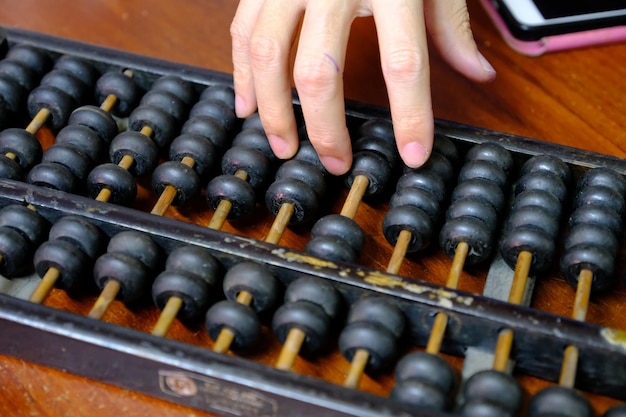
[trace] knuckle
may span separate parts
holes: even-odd
[[[233,45],[233,47],[240,50],[243,49],[247,49],[248,47],[250,35],[249,29],[245,26],[238,20],[234,19],[231,23],[230,28],[230,33]]]
[[[382,66],[382,70],[385,78],[394,81],[399,81],[408,80],[413,81],[425,75],[427,68],[426,55],[416,47],[406,47],[402,48],[397,48],[389,53]]]
[[[294,82],[299,92],[304,95],[310,97],[325,96],[334,92],[337,87],[338,78],[336,69],[322,60],[306,60],[308,61],[298,63],[294,68]]]
[[[281,60],[281,49],[279,43],[276,39],[263,35],[258,35],[251,38],[250,47],[250,55],[253,65],[263,67],[280,65]]]

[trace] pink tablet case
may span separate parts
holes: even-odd
[[[626,26],[617,26],[592,30],[571,33],[562,35],[548,36],[536,41],[525,41],[515,38],[508,29],[502,18],[494,7],[490,0],[480,0],[483,6],[501,34],[509,46],[520,53],[530,56],[538,56],[548,52],[579,48],[588,46],[612,43],[626,40]]]

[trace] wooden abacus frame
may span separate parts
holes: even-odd
[[[512,358],[520,372],[554,381],[558,379],[563,349],[572,343],[581,350],[576,387],[626,401],[626,333],[461,291],[450,289],[352,264],[325,261],[299,251],[127,208],[9,180],[0,180],[0,206],[29,203],[51,223],[66,214],[85,216],[111,236],[123,230],[138,229],[148,234],[168,252],[181,245],[197,245],[210,249],[226,268],[242,260],[262,261],[285,284],[303,275],[316,276],[332,281],[348,302],[370,295],[384,296],[401,308],[409,321],[409,341],[421,347],[426,344],[435,313],[444,310],[453,320],[442,351],[462,356],[468,347],[493,349],[500,329],[511,328],[515,334]],[[9,355],[211,412],[227,415],[242,412],[252,415],[277,416],[317,414],[366,416],[399,415],[443,416],[447,414],[411,410],[382,397],[342,387],[313,378],[276,370],[241,358],[219,354],[174,340],[162,338],[0,294],[0,353]],[[7,29],[8,44],[29,43],[55,54],[69,54],[85,58],[101,69],[132,69],[139,85],[148,85],[160,75],[173,74],[199,86],[233,82],[228,75],[20,30]],[[496,141],[508,149],[521,161],[538,154],[551,154],[569,164],[576,174],[593,167],[604,166],[626,175],[626,162],[618,158],[445,121],[436,120],[436,133],[452,138],[461,148],[485,141]],[[346,105],[349,125],[355,126],[370,118],[389,117],[387,110],[352,102]],[[298,109],[298,99],[294,96],[294,106]]]

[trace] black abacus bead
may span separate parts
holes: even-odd
[[[602,247],[583,244],[569,248],[561,259],[560,266],[561,273],[572,287],[576,288],[581,270],[589,270],[593,273],[592,292],[600,291],[606,288],[611,284],[615,266],[615,259],[612,253]]]
[[[76,124],[77,125],[68,125],[59,131],[56,137],[56,144],[70,145],[80,150],[88,155],[93,165],[103,159],[104,145],[97,133],[88,127]]]
[[[56,221],[52,226],[49,233],[49,240],[64,240],[71,243],[85,253],[92,259],[96,258],[104,249],[105,241],[104,236],[100,229],[92,223],[83,217],[71,215],[67,215]]]
[[[457,245],[461,242],[466,242],[470,248],[465,264],[472,265],[482,262],[488,258],[492,250],[491,234],[488,225],[478,218],[466,217],[460,218],[452,219],[444,224],[440,234],[440,244],[449,258],[453,258],[456,251]]]
[[[360,254],[365,243],[365,234],[359,224],[352,219],[338,214],[332,214],[323,217],[315,223],[311,231],[311,239],[315,239],[324,236],[330,236],[335,237],[345,242],[356,254]]]
[[[457,218],[470,217],[482,220],[484,223],[492,225],[497,223],[498,215],[494,207],[485,200],[469,197],[463,197],[455,200],[448,208],[446,212],[446,219],[448,220]]]
[[[300,140],[298,150],[292,159],[299,161],[306,162],[310,164],[318,169],[322,175],[325,175],[327,172],[321,162],[318,155],[316,150],[312,145],[310,141],[306,140]]]
[[[338,342],[340,351],[348,361],[352,361],[353,357],[357,350],[362,349],[366,350],[369,356],[367,366],[368,370],[377,371],[389,365],[396,354],[396,338],[385,328],[369,322],[355,322],[347,325],[342,331]]]
[[[256,206],[256,193],[249,183],[237,177],[230,175],[220,175],[211,180],[207,186],[205,192],[208,204],[214,212],[222,200],[227,200],[231,202],[232,206],[228,218],[237,219],[247,216],[253,211]]]
[[[298,301],[307,301],[319,305],[328,316],[332,318],[337,316],[341,307],[341,300],[337,291],[333,285],[327,281],[323,279],[315,277],[304,277],[292,282],[287,288],[284,299],[286,303]]]
[[[54,268],[60,271],[60,275],[55,283],[55,287],[64,290],[72,290],[85,284],[84,281],[92,262],[88,256],[74,244],[68,241],[59,239],[60,240],[49,240],[38,247],[34,254],[33,261],[35,269],[40,277],[43,277],[49,269]]]
[[[28,170],[42,158],[42,150],[41,145],[37,138],[32,134],[23,129],[15,128],[9,128],[0,132],[0,153],[3,154],[11,153],[17,155],[17,161],[23,170]]]
[[[172,75],[164,75],[155,80],[151,88],[153,90],[165,91],[170,93],[182,100],[185,105],[189,107],[196,101],[197,95],[192,85],[188,82],[179,77]]]
[[[309,301],[295,301],[284,304],[275,312],[272,322],[272,329],[277,339],[283,344],[292,328],[300,328],[306,335],[300,352],[304,355],[310,355],[315,353],[322,349],[326,343],[331,324],[330,318],[321,306]]]
[[[85,102],[88,89],[86,84],[78,77],[74,74],[65,70],[57,69],[55,68],[44,76],[41,81],[40,85],[52,87],[66,94],[71,97],[75,105]],[[30,114],[33,118],[36,112]]]
[[[222,125],[229,134],[233,134],[237,127],[238,120],[232,108],[228,104],[221,100],[211,99],[203,99],[192,106],[189,116],[191,118],[201,116],[214,118],[216,120]]]
[[[272,162],[277,159],[272,150],[266,135],[263,130],[255,128],[247,128],[240,131],[235,137],[232,142],[232,147],[242,146],[252,148],[258,150]]]
[[[395,141],[386,140],[380,137],[368,136],[361,136],[353,144],[353,153],[356,154],[363,151],[373,152],[384,158],[393,170],[399,164],[399,155],[396,146]]]
[[[615,189],[603,186],[591,186],[585,188],[577,193],[575,203],[575,208],[576,208],[586,205],[592,205],[602,207],[607,210],[611,210],[623,216],[625,209],[625,201],[623,195],[618,193]]]
[[[423,352],[414,352],[403,357],[397,364],[394,372],[396,383],[391,393],[391,398],[410,405],[436,408],[440,410],[445,409],[455,384],[456,377],[451,365],[441,357]]]
[[[500,251],[504,260],[511,268],[515,268],[520,252],[525,251],[532,254],[532,260],[530,268],[530,274],[534,275],[547,269],[553,261],[556,250],[555,244],[551,236],[547,234],[542,230],[533,226],[522,226],[510,231],[503,240],[500,247]]]
[[[107,112],[98,107],[91,105],[86,105],[75,109],[71,114],[68,120],[68,126],[77,125],[87,127],[96,133],[98,136],[104,143],[109,144],[118,133],[119,131],[117,124],[109,112]]]
[[[67,192],[75,192],[79,184],[78,180],[74,174],[67,168],[63,165],[47,162],[43,162],[32,168],[27,175],[26,180],[27,183],[56,190]]]
[[[137,192],[137,185],[135,180],[131,173],[116,164],[110,163],[106,163],[98,166],[91,171],[87,179],[87,185],[88,195],[95,199],[104,188],[110,190],[111,196],[108,202],[121,205],[130,205],[135,199]]]
[[[603,415],[602,413],[602,417],[625,417],[626,415],[626,404],[621,404],[608,409]]]
[[[47,72],[51,66],[52,62],[50,56],[43,50],[28,44],[19,44],[10,48],[5,57],[5,60],[15,60],[24,64],[29,68],[34,71],[40,76]]]
[[[389,208],[394,208],[402,206],[413,206],[418,208],[427,213],[432,222],[435,223],[438,221],[440,213],[440,204],[430,192],[416,187],[406,187],[397,190],[393,195],[389,203]]]
[[[519,227],[528,226],[540,229],[543,232],[549,236],[556,236],[559,229],[560,218],[554,216],[556,213],[548,211],[548,209],[542,206],[518,206],[516,210],[512,211],[506,223],[506,228],[512,230]]]
[[[155,304],[161,309],[163,309],[171,297],[175,296],[179,298],[183,301],[182,306],[177,315],[181,320],[192,320],[197,318],[206,312],[209,306],[211,297],[211,289],[215,284],[215,282],[209,282],[203,279],[198,275],[184,270],[166,269],[157,276],[152,285],[152,297]]]
[[[439,411],[447,409],[448,400],[446,394],[433,384],[427,381],[418,379],[408,379],[395,384],[390,394],[390,398],[395,401],[409,406],[427,410],[435,410]]]
[[[0,75],[0,101],[7,114],[15,114],[19,112],[23,104],[25,96],[27,92],[21,85],[6,75]]]
[[[5,154],[0,154],[0,178],[14,180],[22,180],[23,171],[19,164],[12,159],[8,158]]]
[[[250,262],[241,262],[230,268],[224,277],[223,286],[224,293],[228,299],[235,301],[238,294],[242,291],[246,291],[252,295],[252,300],[250,307],[258,313],[272,310],[278,302],[281,291],[280,285],[277,280],[271,272],[261,265]]]
[[[454,166],[460,162],[460,157],[459,152],[456,146],[452,140],[446,136],[441,134],[435,133],[432,152],[440,154],[450,161]]]
[[[241,127],[241,131],[249,129],[257,129],[261,131],[264,131],[263,125],[262,125],[259,113],[255,112],[244,120]]]
[[[151,271],[155,270],[159,267],[161,252],[157,244],[147,234],[133,230],[127,230],[119,233],[112,237],[107,247],[107,252],[118,253],[128,253],[141,262]]]
[[[615,254],[619,249],[619,239],[609,230],[602,226],[587,224],[579,224],[570,229],[568,235],[565,240],[564,245],[565,250],[582,245],[596,246],[605,249],[608,253]]]
[[[127,117],[140,101],[142,90],[133,79],[120,72],[107,72],[100,77],[96,83],[96,103],[103,103],[108,96],[112,94],[116,96],[117,100],[111,111],[111,112],[118,116],[123,117]]]
[[[531,398],[528,407],[528,417],[591,417],[593,413],[591,406],[586,398],[575,390],[570,388],[554,385],[540,391]]]
[[[212,144],[216,147],[219,152],[223,152],[230,146],[230,142],[228,134],[225,128],[216,120],[210,117],[199,116],[186,120],[181,130],[181,133],[186,134],[193,134],[203,136],[210,140]]]
[[[0,61],[0,77],[4,80],[10,80],[18,84],[25,91],[29,92],[36,86],[38,79],[37,73],[30,68],[25,63],[12,59],[4,59]],[[0,95],[4,98],[3,94]]]
[[[430,238],[434,232],[432,220],[429,215],[419,208],[414,206],[407,205],[391,208],[384,217],[382,227],[385,238],[392,246],[396,245],[398,237],[403,230],[411,232],[411,239],[407,248],[408,253],[416,252],[426,247],[430,244]]]
[[[357,131],[357,137],[371,136],[385,139],[389,142],[394,142],[394,135],[392,123],[388,120],[384,119],[369,119],[360,125]]]
[[[507,182],[507,177],[506,173],[501,166],[494,162],[486,160],[469,160],[464,164],[459,173],[458,178],[459,183],[467,181],[474,178],[481,178],[493,182],[500,188],[504,188]]]
[[[577,186],[579,190],[591,186],[597,186],[610,188],[616,191],[620,195],[626,195],[626,180],[623,175],[618,173],[611,169],[599,167],[588,171],[581,178]]]
[[[482,199],[492,205],[498,213],[504,206],[505,198],[503,191],[494,183],[485,179],[475,178],[476,179],[471,179],[458,184],[453,191],[451,199],[455,201],[465,197]]]
[[[221,166],[223,174],[227,174],[234,175],[237,171],[242,170],[248,174],[248,181],[255,190],[260,190],[266,187],[266,185],[271,176],[273,167],[267,157],[261,152],[253,148],[243,147],[232,147],[227,150],[222,159]]]
[[[150,106],[141,106],[134,109],[129,116],[128,126],[130,130],[139,132],[145,127],[150,127],[152,130],[152,139],[159,149],[165,149],[174,137],[177,127],[177,122],[172,115],[168,114],[165,110]]]
[[[515,188],[515,194],[518,194],[530,189],[537,190],[544,190],[557,197],[560,202],[564,202],[568,192],[566,184],[557,175],[547,172],[535,171],[524,175]]]
[[[522,207],[531,206],[538,206],[553,214],[551,215],[557,219],[563,209],[561,203],[556,196],[545,190],[539,189],[529,189],[516,195],[511,209],[515,210]]]
[[[346,185],[349,189],[358,175],[367,177],[369,181],[367,189],[365,193],[366,196],[373,196],[381,194],[390,181],[392,173],[392,169],[387,161],[381,156],[372,152],[359,152],[354,155],[352,167],[345,180]]]
[[[458,414],[463,417],[515,417],[518,415],[511,412],[501,405],[493,402],[483,401],[480,399],[472,399],[464,403]]]
[[[120,289],[117,295],[118,299],[125,303],[131,303],[139,299],[149,288],[150,272],[146,266],[136,258],[126,253],[115,252],[105,253],[96,260],[93,269],[94,280],[100,289],[104,289],[109,280],[114,280],[120,283]]]
[[[5,226],[0,228],[0,255],[2,259],[0,263],[0,273],[5,277],[10,278],[22,275],[26,273],[33,250],[33,246],[26,237],[22,235],[16,230]]]
[[[294,179],[302,182],[308,184],[320,199],[325,195],[326,189],[326,183],[324,175],[314,164],[300,160],[288,160],[282,164],[276,172],[275,179],[277,181],[284,179]]]
[[[577,208],[572,214],[568,222],[570,229],[580,224],[588,224],[603,227],[617,234],[621,233],[623,225],[623,219],[618,213],[593,205],[585,205]]]
[[[171,205],[181,205],[200,194],[201,185],[199,176],[192,168],[182,163],[173,161],[166,161],[155,168],[152,175],[152,187],[157,195],[161,195],[168,185],[176,188],[176,195]]]
[[[28,99],[28,107],[29,113],[33,118],[43,107],[51,113],[47,121],[52,130],[57,130],[64,126],[74,108],[78,105],[73,98],[60,89],[50,86],[40,85],[29,94]]]
[[[550,173],[557,176],[563,183],[567,185],[571,179],[571,173],[567,164],[560,159],[547,155],[536,155],[525,162],[521,168],[519,176],[521,177],[529,173],[534,172]]]
[[[475,160],[482,160],[494,162],[501,167],[507,174],[511,169],[513,165],[513,158],[510,152],[500,145],[495,143],[486,142],[472,147],[468,152],[466,156],[466,161]]]
[[[210,86],[203,90],[200,96],[200,100],[219,100],[225,102],[234,112],[235,106],[235,93],[233,87],[223,84],[215,84]]]
[[[72,55],[63,55],[56,60],[54,64],[54,69],[64,71],[81,80],[85,87],[85,89],[95,84],[99,74],[97,70],[87,61]]]
[[[302,181],[294,179],[287,178],[274,182],[269,186],[265,196],[265,202],[268,209],[273,215],[277,215],[283,204],[288,203],[294,205],[294,213],[290,220],[290,224],[300,224],[308,222],[313,217],[319,206],[319,196],[312,188]]]
[[[261,324],[259,318],[252,308],[231,300],[224,300],[215,304],[207,311],[205,323],[207,331],[213,340],[216,340],[224,327],[232,331],[235,336],[230,346],[233,350],[247,349],[252,346],[258,340],[261,333]]]
[[[89,155],[85,153],[82,149],[69,145],[59,144],[57,143],[47,149],[42,158],[42,163],[52,163],[61,165],[68,169],[76,178],[80,183],[84,182],[92,165],[92,161]],[[36,169],[37,165],[33,168]]]
[[[395,338],[399,338],[403,333],[405,326],[405,317],[398,307],[386,300],[378,297],[361,298],[353,304],[348,315],[348,322],[371,322],[383,327],[391,333]]]
[[[445,184],[453,184],[455,181],[455,175],[456,171],[450,160],[441,154],[437,153],[432,153],[428,159],[420,169],[427,171],[433,172],[443,180]],[[405,173],[410,172],[414,169],[405,166]]]
[[[432,172],[425,169],[416,169],[418,170],[409,171],[402,175],[398,180],[396,184],[396,192],[404,188],[417,188],[428,192],[434,196],[437,201],[441,201],[447,196],[446,185],[441,177]]]
[[[173,117],[177,122],[181,122],[185,118],[188,113],[188,110],[184,102],[173,94],[166,91],[152,89],[145,94],[141,99],[140,106],[154,107],[164,111]]]
[[[203,136],[190,134],[184,134],[175,138],[172,142],[169,149],[169,158],[173,161],[182,161],[183,158],[188,157],[192,158],[194,162],[193,168],[203,181],[210,172],[214,171],[217,158],[217,151],[211,141]]]
[[[0,226],[2,226],[14,229],[28,240],[35,247],[46,239],[49,229],[49,223],[41,215],[25,206],[13,204],[5,207],[0,211]]]
[[[339,262],[354,262],[358,257],[358,253],[355,252],[346,241],[333,236],[320,236],[309,241],[306,246],[305,251],[312,255],[325,260]]]
[[[130,131],[119,133],[111,143],[109,150],[109,156],[112,163],[117,164],[121,161],[124,156],[130,156],[134,159],[134,163],[129,171],[136,176],[141,176],[149,173],[154,170],[158,163],[158,150],[153,141],[146,136],[138,132]]]
[[[521,406],[523,398],[523,393],[518,381],[510,375],[505,373],[493,370],[484,370],[473,375],[463,384],[463,396],[468,401],[477,400],[481,402],[497,404],[507,411],[510,416],[514,417]],[[474,414],[464,414],[462,410],[461,415],[476,415]]]

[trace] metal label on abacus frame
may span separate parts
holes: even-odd
[[[253,390],[249,390],[238,386],[225,385],[221,381],[203,376],[181,371],[158,370],[159,386],[163,393],[180,398],[189,398],[191,403],[197,406],[202,405],[204,409],[210,408],[222,413],[227,413],[238,416],[265,417],[277,417],[278,405],[276,400],[267,397]]]

